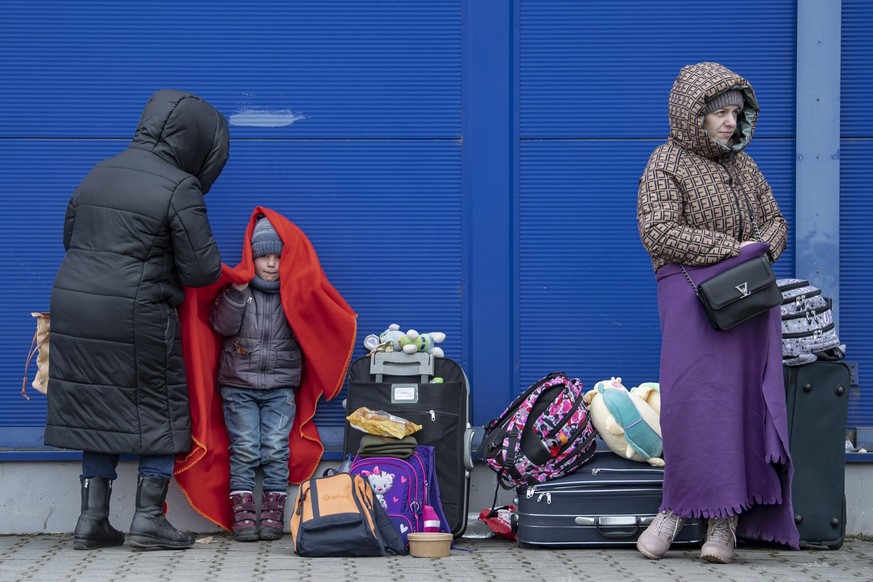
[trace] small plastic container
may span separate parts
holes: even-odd
[[[439,558],[449,556],[453,537],[452,533],[428,532],[417,532],[408,534],[410,555],[414,557],[431,558]]]

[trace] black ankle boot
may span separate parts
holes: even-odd
[[[190,548],[193,544],[195,539],[193,534],[179,531],[169,523],[163,514],[163,507],[168,489],[169,479],[158,477],[149,477],[139,476],[136,497],[136,511],[131,524],[130,533],[130,547],[137,550],[182,549]]]
[[[103,547],[118,546],[124,544],[124,534],[111,526],[108,519],[112,481],[105,478],[93,477],[95,478],[80,479],[81,485],[81,512],[74,533],[74,540],[73,547],[77,550],[93,549]]]

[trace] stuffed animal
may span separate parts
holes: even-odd
[[[656,413],[660,416],[660,408],[661,404],[660,389],[659,383],[653,382],[646,382],[630,389],[631,394],[639,397],[648,403]]]
[[[404,352],[409,353],[424,352],[439,358],[444,357],[444,351],[435,344],[441,343],[445,340],[446,334],[442,332],[434,332],[419,334],[415,329],[410,329],[406,334],[406,338],[400,340],[400,344]]]
[[[367,335],[363,341],[364,346],[369,352],[380,351],[402,351],[401,341],[407,341],[407,334],[400,331],[400,326],[395,323],[391,323],[388,328],[378,336],[374,334]]]
[[[646,462],[655,467],[663,466],[663,443],[661,437],[659,414],[644,400],[637,394],[633,394],[621,384],[621,378],[614,377],[607,381],[598,382],[583,398],[589,409],[590,418],[601,437],[612,451],[621,456],[635,461]]]
[[[386,330],[379,335],[371,334],[365,337],[362,344],[370,353],[378,351],[401,351],[408,353],[424,352],[437,357],[444,357],[444,351],[435,344],[443,342],[446,336],[444,332],[434,332],[419,334],[416,330],[410,329],[405,333],[401,332],[399,324],[391,323]]]

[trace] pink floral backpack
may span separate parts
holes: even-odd
[[[497,474],[499,485],[508,489],[540,483],[572,473],[592,457],[596,448],[596,430],[590,420],[588,410],[583,401],[583,384],[576,378],[571,379],[561,372],[554,372],[533,384],[513,401],[502,414],[485,425],[485,433],[479,449],[480,458]]]

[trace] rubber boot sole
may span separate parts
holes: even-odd
[[[711,563],[725,564],[729,564],[734,561],[734,557],[727,557],[720,555],[716,553],[702,553],[700,556],[701,560]]]
[[[167,550],[189,549],[194,545],[194,541],[188,542],[176,542],[162,538],[158,538],[149,536],[135,536],[131,535],[129,543],[131,549],[138,551]]]
[[[253,529],[247,529],[236,532],[232,532],[233,540],[240,542],[254,542],[259,540],[259,533],[257,529],[251,528]]]
[[[270,528],[266,528],[262,527],[259,534],[259,539],[263,541],[275,541],[281,539],[283,532],[282,530]]]
[[[73,544],[73,550],[86,550],[97,549],[107,547],[114,547],[124,545],[124,541],[123,537],[120,541],[101,541],[84,538],[75,538]]]

